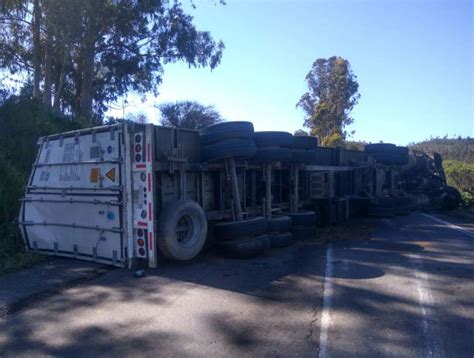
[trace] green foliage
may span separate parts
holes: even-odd
[[[466,204],[470,205],[474,205],[474,164],[457,161],[453,160],[443,160],[443,166],[447,179],[448,184],[458,189],[461,193]]]
[[[0,126],[2,130],[0,132],[0,150],[4,159],[25,176],[29,173],[37,151],[37,141],[39,137],[60,132],[78,129],[89,125],[89,123],[79,120],[72,121],[70,118],[56,116],[39,102],[22,96],[12,96],[0,106]]]
[[[0,275],[22,268],[29,267],[35,263],[45,259],[43,258],[45,257],[24,251],[23,245],[13,224],[7,223],[0,223]]]
[[[24,187],[26,183],[26,175],[5,160],[4,154],[0,152],[0,223],[12,221],[18,214],[20,204],[19,199],[22,195],[24,191]]]
[[[345,149],[354,150],[364,151],[365,147],[368,143],[364,141],[346,141],[342,144]]]
[[[335,144],[339,145],[345,140],[348,134],[345,130],[345,127],[353,122],[350,112],[358,102],[359,98],[357,78],[353,73],[351,69],[348,61],[340,57],[334,56],[328,59],[317,59],[314,63],[306,78],[309,91],[302,96],[297,104],[305,113],[304,126],[311,128],[311,134],[319,137],[323,145]]]
[[[409,148],[427,152],[436,152],[440,154],[444,160],[454,160],[469,163],[474,163],[474,138],[467,137],[463,138],[459,137],[455,138],[448,138],[446,135],[443,139],[438,137],[429,139],[422,142],[409,144]]]
[[[165,103],[159,106],[162,117],[160,123],[164,126],[199,130],[213,124],[224,121],[221,116],[213,106],[205,106],[193,101],[182,101],[180,102],[170,103]]]
[[[134,1],[124,0],[108,1],[86,0],[3,0],[0,10],[0,67],[11,73],[26,73],[33,82],[33,95],[40,98],[37,92],[41,86],[44,104],[64,113],[80,115],[90,119],[92,109],[100,118],[108,104],[131,91],[141,94],[152,92],[157,94],[157,89],[162,80],[164,64],[180,61],[185,62],[191,67],[209,67],[213,69],[220,63],[224,46],[221,41],[216,42],[208,31],[198,31],[193,23],[193,17],[185,13],[181,1],[165,0]]]

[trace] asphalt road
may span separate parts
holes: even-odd
[[[38,355],[86,356],[90,355],[117,356],[130,355],[184,357],[189,356],[218,357],[222,356],[341,357],[474,357],[474,225],[459,220],[437,219],[416,213],[409,216],[378,220],[371,240],[340,240],[325,246],[308,243],[299,243],[291,248],[276,250],[266,257],[247,261],[223,259],[208,255],[191,264],[167,264],[139,279],[134,279],[128,270],[114,270],[26,306],[0,322],[0,356]]]

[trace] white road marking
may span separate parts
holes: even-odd
[[[429,280],[427,275],[423,268],[419,255],[414,255],[412,258],[415,264],[413,268],[415,275],[416,290],[418,297],[418,301],[422,314],[422,329],[425,342],[426,356],[436,358],[445,356],[443,349],[441,346],[441,340],[439,330],[436,324],[430,328],[429,321],[435,321],[435,318],[432,309],[434,302],[429,285]],[[417,269],[418,266],[421,269]]]
[[[461,227],[448,222],[431,215],[425,213],[421,213],[421,215],[422,215],[433,220],[437,222],[445,225],[452,229],[459,231],[463,233],[472,238],[474,238],[474,233],[471,232]]]
[[[332,304],[333,287],[332,284],[333,267],[332,252],[332,246],[330,243],[327,248],[326,255],[325,276],[323,294],[323,308],[321,320],[320,337],[320,344],[318,356],[320,358],[325,358],[329,356],[328,351],[328,331],[331,321],[330,312]]]

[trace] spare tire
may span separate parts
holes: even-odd
[[[184,261],[191,260],[200,253],[205,243],[207,235],[207,219],[204,211],[199,204],[191,200],[179,200],[169,204],[162,209],[157,222],[157,241],[158,247],[165,257],[180,261]]]
[[[267,220],[262,217],[256,217],[246,220],[240,221],[218,222],[214,227],[214,233],[217,240],[222,241],[230,241],[242,239],[246,239],[252,237],[264,234],[267,232]]]
[[[293,140],[293,135],[287,132],[277,131],[261,131],[259,132],[255,132],[255,139],[257,147],[273,147],[277,146],[279,147],[290,148],[292,144]]]
[[[311,226],[316,224],[316,213],[313,211],[308,211],[304,210],[296,213],[292,213],[290,212],[284,213],[284,215],[289,216],[292,220],[292,225],[295,226]]]
[[[201,143],[205,145],[216,143],[224,140],[233,139],[248,139],[253,138],[254,134],[254,128],[252,122],[242,121],[236,121],[232,122],[224,122],[215,124],[207,127],[201,130]]]
[[[314,150],[318,145],[318,138],[313,136],[293,136],[293,141],[291,145],[291,148],[299,150]]]
[[[268,219],[267,218],[268,232],[278,232],[278,233],[290,231],[292,226],[292,220],[289,216],[283,215],[275,215]]]
[[[292,154],[291,150],[287,148],[277,147],[265,147],[263,148],[258,148],[254,157],[253,156],[253,160],[259,162],[290,162],[292,159]]]
[[[367,144],[365,147],[365,152],[371,153],[376,152],[395,152],[397,148],[395,144],[387,143],[376,143],[372,144]]]
[[[245,159],[253,157],[257,151],[254,140],[250,139],[229,139],[223,141],[208,145],[204,147],[204,157],[206,161],[213,161],[226,159],[231,158]]]
[[[290,232],[284,232],[286,233],[271,234],[269,235],[270,243],[271,248],[280,248],[289,246],[293,244],[294,243],[293,234]]]
[[[253,257],[258,255],[263,254],[270,248],[270,240],[268,235],[262,235],[251,239],[232,241],[228,241],[216,242],[215,246],[218,252],[224,255],[239,258],[246,258]]]

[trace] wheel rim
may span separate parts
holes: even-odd
[[[197,242],[198,238],[197,232],[198,228],[198,222],[194,217],[185,214],[181,216],[177,223],[176,229],[175,231],[178,244],[183,247],[191,247]]]

